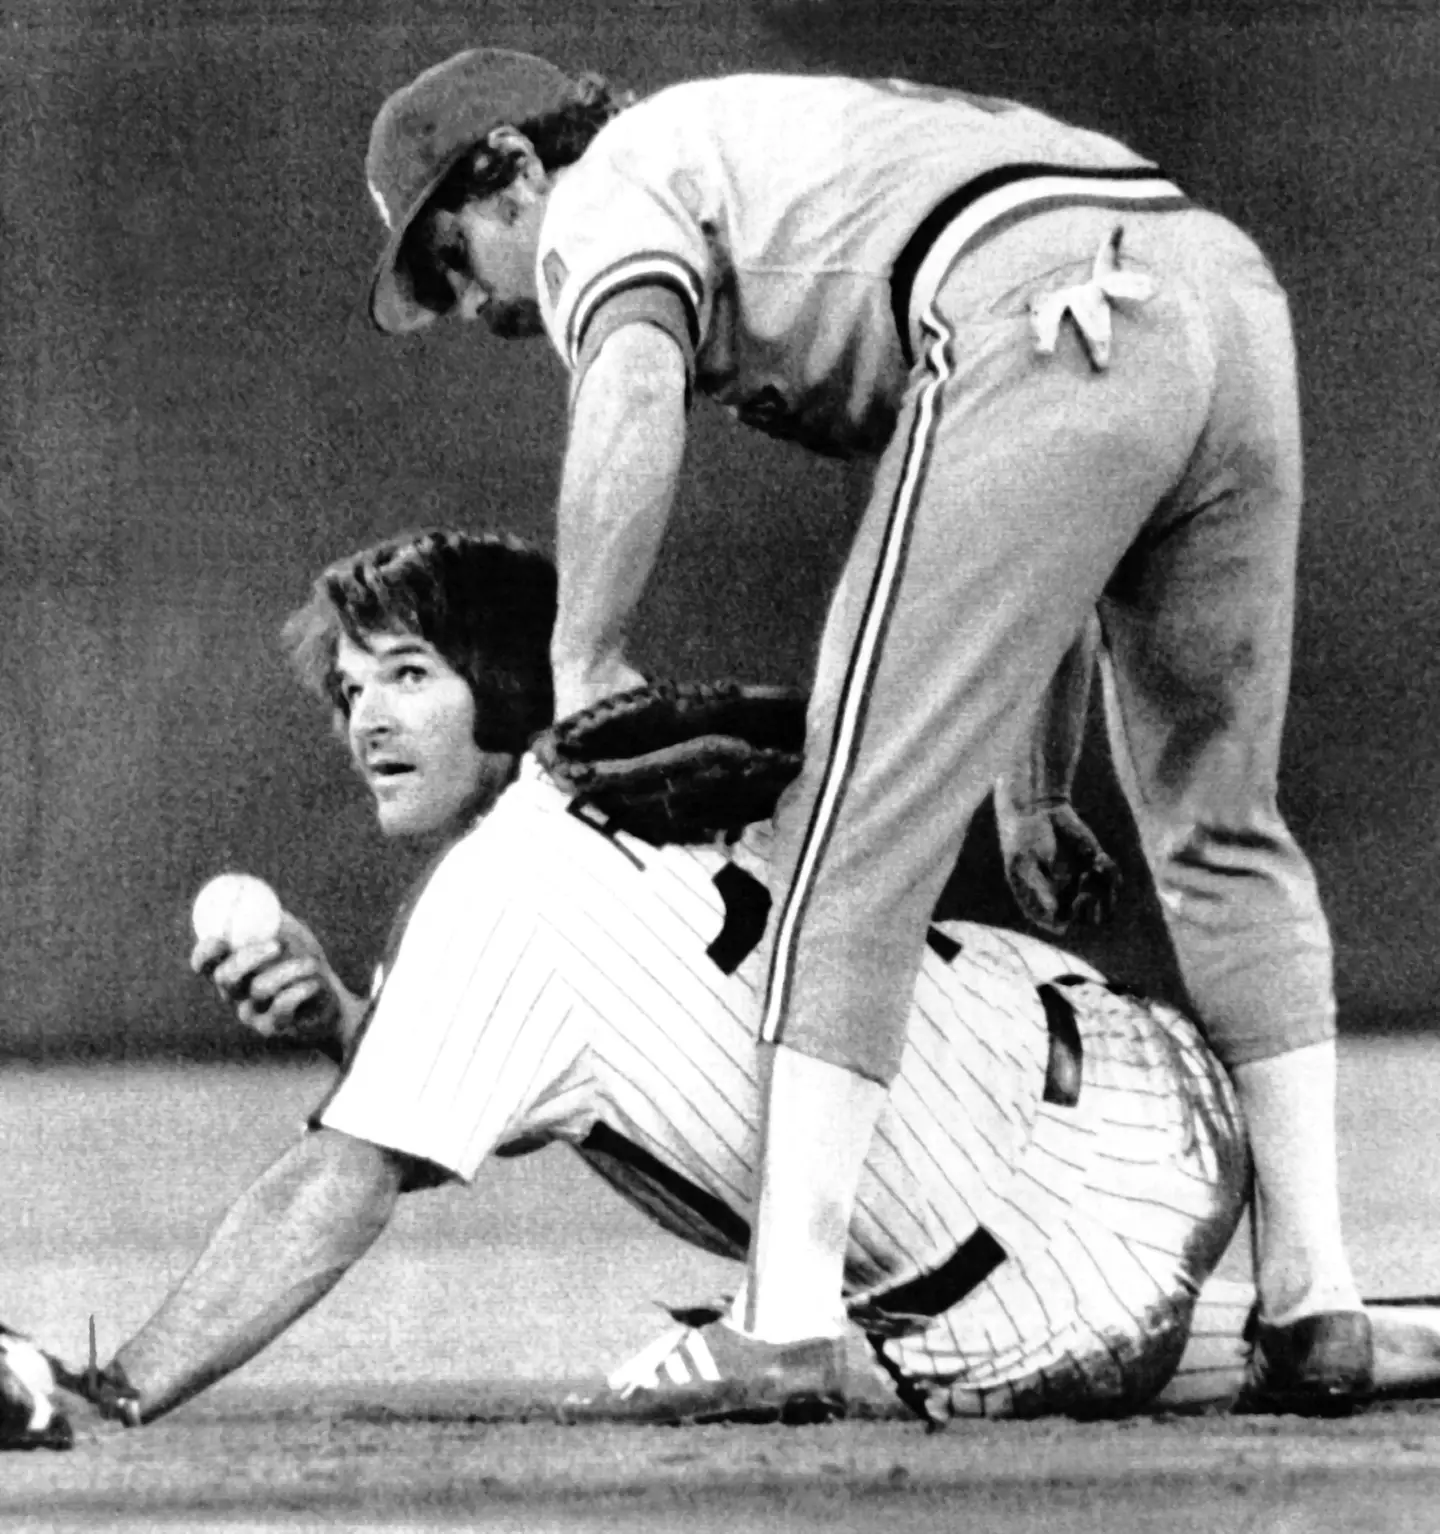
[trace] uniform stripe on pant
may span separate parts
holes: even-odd
[[[827,763],[777,929],[760,1036],[764,1043],[781,1044],[795,965],[795,954],[809,901],[824,856],[838,819],[862,740],[873,683],[896,601],[903,583],[912,528],[920,504],[941,416],[942,389],[954,374],[951,350],[953,334],[931,304],[921,318],[922,328],[933,337],[925,357],[930,376],[921,385],[900,479],[893,499],[873,581],[839,701]]]

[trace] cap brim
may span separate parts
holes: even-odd
[[[408,275],[398,261],[401,248],[412,225],[445,178],[464,155],[474,146],[467,144],[460,147],[438,170],[391,232],[374,269],[369,292],[369,315],[374,326],[385,334],[406,334],[424,328],[440,317],[437,311],[420,303],[415,297]]]
[[[369,294],[369,313],[373,326],[383,333],[393,335],[412,333],[431,324],[440,317],[436,311],[419,303],[415,298],[408,279],[396,269],[397,243],[394,249],[388,247],[375,268]]]

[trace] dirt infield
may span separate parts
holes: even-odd
[[[496,1389],[481,1400],[297,1405],[259,1398],[218,1410],[199,1405],[143,1432],[116,1434],[65,1455],[14,1456],[4,1464],[0,1527],[34,1530],[277,1529],[685,1530],[689,1534],[713,1531],[974,1529],[999,1534],[1164,1530],[1169,1534],[1297,1534],[1302,1531],[1435,1530],[1440,1489],[1440,1411],[1413,1407],[1330,1424],[1178,1418],[1105,1426],[1064,1423],[972,1425],[929,1436],[917,1425],[867,1421],[809,1429],[579,1429],[551,1426],[533,1417],[547,1402]]]
[[[733,1282],[733,1268],[668,1242],[559,1150],[485,1170],[476,1186],[409,1198],[375,1252],[283,1340],[232,1379],[156,1426],[54,1453],[0,1459],[0,1530],[274,1530],[682,1530],[684,1534],[823,1529],[839,1534],[900,1529],[1052,1534],[1281,1534],[1440,1530],[1440,1405],[1424,1402],[1333,1423],[1176,1417],[1105,1426],[1068,1423],[958,1425],[936,1436],[907,1421],[862,1421],[798,1430],[555,1427],[551,1413],[571,1382],[598,1374],[654,1336],[657,1299],[693,1300]],[[0,1073],[0,1314],[72,1361],[81,1357],[87,1315],[95,1312],[105,1353],[139,1324],[184,1270],[228,1202],[289,1142],[329,1074],[312,1068],[24,1070]],[[1440,1187],[1440,1130],[1427,1089],[1440,1067],[1440,1047],[1368,1044],[1344,1054],[1341,1119],[1346,1210],[1362,1282],[1371,1293],[1440,1291],[1435,1189]]]

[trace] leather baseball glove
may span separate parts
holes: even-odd
[[[655,845],[710,842],[718,837],[734,838],[749,824],[769,818],[783,789],[799,772],[803,757],[807,695],[802,689],[723,682],[654,683],[615,694],[556,723],[536,739],[533,749],[547,772],[573,791],[579,804],[594,807],[621,828]]]

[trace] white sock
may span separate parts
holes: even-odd
[[[770,1077],[764,1088],[759,1199],[744,1285],[731,1310],[730,1324],[746,1334],[773,1344],[844,1335],[847,1322],[843,1298],[843,1276],[850,1222],[864,1160],[888,1089],[880,1083],[781,1045],[767,1050]]]
[[[1277,1326],[1320,1311],[1360,1308],[1360,1298],[1343,1245],[1339,1202],[1335,1117],[1336,1051],[1333,1040],[1236,1067],[1232,1074],[1248,1128],[1256,1174],[1256,1280],[1264,1320]]]

